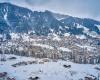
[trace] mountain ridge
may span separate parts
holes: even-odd
[[[9,3],[0,3],[0,14],[1,12],[0,19],[1,17],[0,24],[0,33],[4,33],[8,34],[13,32],[14,33],[28,33],[29,31],[34,32],[34,34],[41,36],[41,35],[48,36],[51,32],[53,35],[53,33],[58,35],[63,36],[66,34],[64,33],[68,33],[72,35],[82,35],[95,37],[96,35],[96,37],[100,35],[100,21],[95,20],[88,18],[82,18],[74,17],[70,16],[57,13],[53,13],[53,12],[47,10],[43,12],[36,11],[32,11],[26,8],[22,7],[20,7],[16,5]]]

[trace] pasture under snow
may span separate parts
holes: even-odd
[[[15,77],[16,79],[17,80],[28,80],[29,77],[33,77],[38,76],[39,78],[39,80],[78,80],[82,78],[83,80],[85,76],[89,76],[91,75],[98,76],[98,72],[99,74],[100,72],[95,69],[95,67],[100,67],[99,65],[85,64],[79,64],[73,63],[69,61],[63,61],[61,60],[55,61],[48,59],[50,61],[46,62],[43,62],[43,59],[34,58],[30,57],[22,57],[13,55],[9,54],[11,55],[6,55],[6,57],[7,61],[3,62],[0,61],[0,72],[7,72],[10,77]],[[28,62],[29,61],[36,61],[37,63],[25,65],[21,65],[16,67],[13,67],[12,65],[19,62],[23,62],[22,61]],[[62,65],[71,65],[71,67],[67,68],[66,68]],[[12,57],[16,57],[16,59],[10,60],[9,58]],[[40,63],[41,62],[43,63]]]

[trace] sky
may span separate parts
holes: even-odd
[[[43,10],[48,10],[58,13],[60,13],[72,16],[84,18],[90,18],[98,20],[100,20],[100,0],[0,0],[0,3],[5,2],[9,2],[13,4],[17,4],[16,5],[28,8],[34,11],[34,10],[45,11]]]

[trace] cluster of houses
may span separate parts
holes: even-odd
[[[16,39],[16,40],[7,41],[7,45],[3,45],[7,47],[3,48],[3,51],[1,47],[0,49],[0,53],[4,53],[3,52],[6,54],[14,54],[22,56],[28,56],[42,58],[60,59],[68,60],[68,59],[74,62],[81,63],[89,63],[91,64],[100,63],[100,53],[99,55],[100,50],[100,46],[93,43],[93,42],[95,42],[90,39],[78,39],[74,37],[72,37],[68,36],[70,37],[65,37],[63,38],[59,41],[46,38],[45,39],[42,37],[44,39],[40,39],[39,37],[39,40],[31,41],[25,41]],[[77,44],[81,44],[79,45],[88,44],[86,45],[91,46],[96,48],[95,50],[93,49],[92,51],[92,48],[89,52],[87,48],[82,48],[76,45]],[[53,47],[53,49],[51,49],[39,46],[33,45],[35,43],[45,45],[45,44],[49,46]],[[60,47],[62,47],[67,48],[71,50],[70,52],[57,49]]]

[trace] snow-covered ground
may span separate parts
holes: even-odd
[[[88,51],[95,51],[93,50],[97,48],[87,45],[82,45],[76,44],[78,47],[83,48],[87,48]]]
[[[35,43],[32,45],[42,47],[42,48],[46,48],[53,49],[53,47],[45,44],[39,44]]]
[[[54,49],[54,47],[49,45],[43,44],[34,43],[34,44],[32,45],[37,46],[44,48],[50,49]],[[63,47],[60,47],[56,49],[63,51],[70,52],[71,52],[71,50],[67,48]]]
[[[96,66],[100,66],[99,65],[83,64],[79,64],[73,63],[69,61],[65,61],[59,60],[56,62],[55,62],[51,60],[48,61],[50,62],[38,63],[43,61],[43,59],[39,59],[27,57],[21,57],[13,55],[6,55],[7,61],[3,62],[0,61],[0,72],[4,72],[6,71],[9,75],[9,76],[17,78],[15,79],[18,80],[28,80],[29,77],[33,77],[38,76],[39,78],[39,80],[79,80],[80,78],[84,79],[85,76],[91,75],[98,76],[98,72],[100,72],[95,69]],[[12,65],[19,62],[23,62],[21,61],[27,61],[25,62],[32,61],[37,61],[37,63],[25,65],[21,65],[16,67],[13,67]],[[18,58],[14,60],[12,60],[7,59],[12,56]],[[70,68],[66,68],[62,65],[71,65],[71,67]]]
[[[67,48],[61,47],[59,47],[58,50],[66,51],[67,52],[71,52],[71,50]]]

